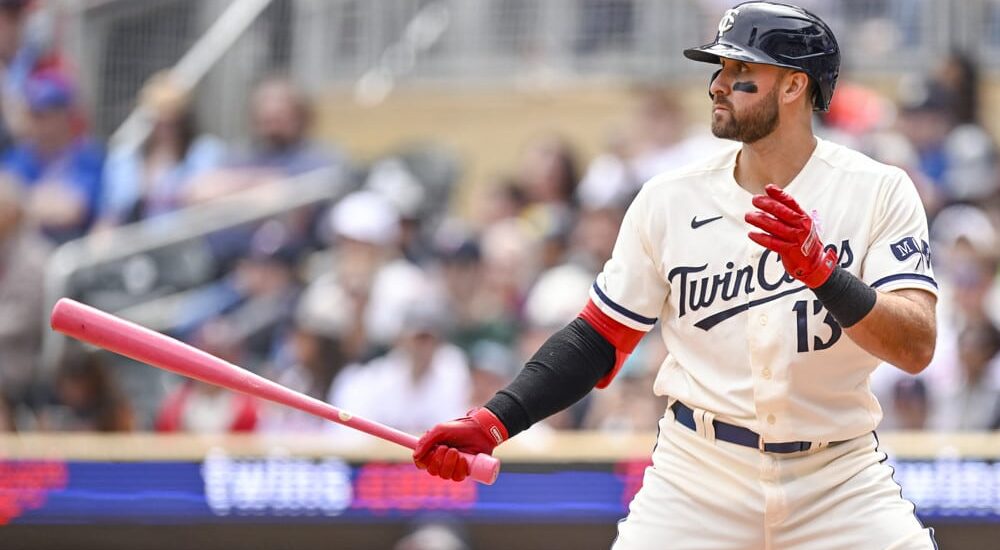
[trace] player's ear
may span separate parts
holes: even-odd
[[[780,98],[782,102],[789,105],[801,100],[804,96],[807,102],[811,102],[810,95],[810,83],[808,75],[800,71],[789,71],[781,81]]]

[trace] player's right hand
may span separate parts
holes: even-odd
[[[435,476],[455,481],[463,481],[469,474],[470,466],[459,452],[475,455],[480,453],[491,454],[494,448],[508,438],[506,427],[502,423],[493,413],[484,407],[471,410],[466,417],[438,424],[421,437],[413,454],[413,459],[416,466]]]
[[[765,232],[750,232],[749,238],[764,247],[778,253],[787,273],[814,289],[826,282],[837,266],[837,255],[835,251],[825,248],[818,234],[814,220],[809,216],[793,198],[777,186],[767,185],[765,189],[767,195],[755,195],[751,203],[760,210],[745,215],[745,221]]]

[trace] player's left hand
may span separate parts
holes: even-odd
[[[817,233],[813,219],[807,215],[793,198],[775,185],[766,185],[766,195],[755,195],[751,203],[760,210],[745,214],[745,221],[765,232],[752,232],[748,234],[749,238],[762,246],[779,254],[786,271],[795,278],[803,282],[810,288],[816,288],[825,283],[838,264],[837,254],[832,250],[824,251],[824,246]]]

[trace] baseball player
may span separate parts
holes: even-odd
[[[713,134],[736,142],[715,157],[679,171],[655,177],[645,185],[626,213],[612,256],[591,289],[590,298],[579,317],[549,339],[508,386],[466,417],[438,425],[424,435],[413,455],[417,466],[445,479],[462,480],[469,470],[457,451],[490,453],[498,444],[583,397],[590,389],[607,387],[640,338],[658,322],[669,353],[655,380],[654,392],[669,397],[650,468],[619,529],[614,549],[934,549],[933,531],[922,526],[894,480],[873,432],[883,414],[869,387],[869,376],[882,360],[911,374],[924,370],[934,352],[936,285],[931,271],[925,215],[912,182],[903,171],[812,135],[812,112],[828,109],[839,72],[840,49],[828,25],[798,6],[749,1],[724,13],[714,43],[683,51],[689,59],[720,65],[710,81]]]

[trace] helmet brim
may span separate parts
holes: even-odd
[[[716,42],[699,47],[686,49],[682,52],[687,58],[695,61],[716,64],[720,64],[722,58],[751,63],[758,63],[791,68],[798,68],[777,60],[757,50],[746,49],[737,45],[720,42]]]

